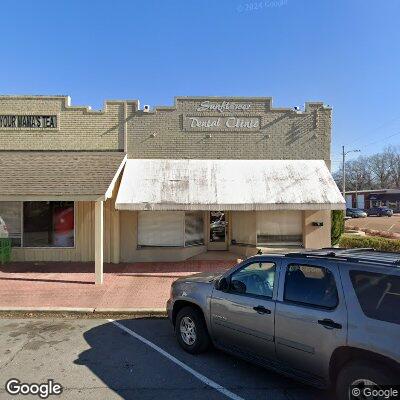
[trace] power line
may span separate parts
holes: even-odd
[[[387,121],[380,125],[378,127],[368,131],[367,130],[367,134],[375,132],[386,126],[395,121],[399,119],[400,119],[400,116],[398,116],[394,118],[388,121]],[[356,137],[357,138],[351,141],[353,142],[346,142],[345,145],[348,144],[353,144],[361,139],[366,135],[364,133],[362,136]]]
[[[400,134],[400,131],[398,132],[388,136],[381,139],[379,139],[375,141],[362,146],[359,148],[364,148],[382,141],[387,139],[391,138]]]

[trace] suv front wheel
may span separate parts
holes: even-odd
[[[181,309],[178,313],[175,324],[175,333],[179,344],[184,350],[192,354],[197,354],[205,351],[209,346],[210,340],[205,322],[202,313],[193,307],[188,306]]]
[[[394,375],[385,366],[372,364],[367,361],[352,362],[345,365],[339,373],[336,383],[336,392],[338,400],[343,400],[362,399],[366,398],[362,392],[364,388],[373,388],[374,386],[378,387],[384,385],[398,384]]]

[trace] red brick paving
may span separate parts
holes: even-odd
[[[0,308],[11,307],[63,307],[86,308],[163,308],[169,296],[170,286],[173,281],[182,276],[209,271],[222,271],[236,264],[235,260],[221,260],[215,261],[192,260],[181,262],[166,262],[122,264],[105,264],[104,285],[94,285],[94,263],[61,263],[57,262],[23,263],[13,263],[0,266]]]

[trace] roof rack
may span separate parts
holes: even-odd
[[[336,260],[341,261],[371,263],[388,266],[400,266],[400,254],[392,252],[381,252],[374,249],[366,248],[343,249],[335,248],[322,248],[324,249],[299,252],[287,253],[284,257],[311,258],[333,258]]]

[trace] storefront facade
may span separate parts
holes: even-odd
[[[344,208],[344,202],[330,174],[331,109],[320,103],[306,103],[304,111],[272,107],[271,98],[177,97],[173,107],[140,108],[137,101],[106,101],[103,111],[93,111],[85,107],[72,107],[67,97],[1,96],[0,101],[0,163],[2,170],[0,197],[0,214],[7,224],[13,243],[13,260],[18,261],[95,261],[100,275],[103,262],[119,262],[183,260],[210,250],[229,250],[242,255],[254,254],[259,247],[303,246],[307,248],[330,246],[330,210]]]

